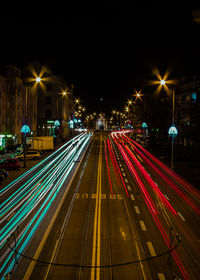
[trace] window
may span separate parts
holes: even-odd
[[[196,100],[197,96],[196,97],[196,92],[192,93],[191,92],[190,100],[191,98],[191,104],[196,104]]]
[[[52,100],[51,96],[46,96],[46,104],[52,104]]]

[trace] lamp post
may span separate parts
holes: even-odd
[[[134,116],[136,124],[135,128],[136,126],[136,132],[137,134],[138,126],[138,118],[139,114],[138,113],[138,108],[136,112],[136,103],[139,98],[142,102],[142,98],[140,98],[144,95],[142,93],[141,95],[141,90],[139,91],[135,91],[135,94],[133,95],[135,98],[134,103],[133,101],[134,105]]]
[[[178,132],[177,128],[174,126],[175,118],[175,90],[173,87],[172,92],[172,125],[169,129],[168,133],[171,138],[172,136],[171,147],[171,169],[175,168],[174,167],[174,142],[176,135],[177,137]],[[160,85],[163,86],[165,86],[167,83],[168,82],[163,79],[160,80]]]
[[[21,129],[21,133],[24,133],[24,147],[23,151],[24,155],[24,168],[26,168],[26,137],[27,133],[30,133],[30,129],[28,125],[26,123]]]
[[[128,117],[130,120],[130,125],[133,126],[133,122],[134,116],[133,118],[134,113],[133,106],[133,101],[132,100],[128,100],[127,102],[128,106],[126,107],[127,109],[126,110],[128,113]],[[130,105],[131,109],[130,111],[129,107]]]

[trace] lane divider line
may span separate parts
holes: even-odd
[[[185,219],[179,211],[178,214],[181,218],[184,222],[185,220]]]
[[[141,220],[139,221],[142,231],[147,231],[146,227],[144,223],[145,222]]]
[[[160,280],[165,280],[165,277],[163,273],[159,273],[157,274],[159,279]]]
[[[156,256],[156,254],[154,248],[152,244],[152,242],[148,241],[147,244],[149,250],[152,257],[155,256]]]
[[[134,206],[136,214],[140,214],[140,212],[138,206]]]

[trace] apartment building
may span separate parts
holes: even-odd
[[[21,72],[21,70],[14,66],[3,66],[0,71],[0,106],[0,129],[1,141],[0,146],[4,148],[14,145],[22,143],[21,129],[24,124],[29,124],[32,134],[36,134],[37,122],[37,98],[32,88],[25,84]]]
[[[195,76],[184,78],[182,79],[180,84],[176,92],[176,103],[175,105],[177,126],[179,130],[179,143],[185,146],[191,146],[195,148],[200,149],[200,133],[199,135],[200,127],[200,75],[193,75]]]

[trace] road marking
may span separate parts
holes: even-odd
[[[128,180],[126,178],[124,179],[127,184],[128,182]]]
[[[146,227],[144,223],[144,221],[140,220],[140,222],[139,220],[142,231],[146,231]]]
[[[103,192],[100,196],[100,199],[116,199],[120,200],[123,199],[122,195],[120,194],[113,194],[113,195],[111,194],[107,196],[107,194],[103,194]],[[75,195],[75,199],[89,199],[89,194],[87,193],[79,194],[81,193],[76,193]],[[91,199],[96,199],[97,197],[97,193],[92,193],[91,195]]]
[[[82,198],[88,198],[88,193],[83,193],[81,197]]]
[[[131,199],[134,201],[135,199],[133,195],[134,194],[130,194]]]
[[[154,248],[152,244],[152,242],[148,241],[147,244],[148,247],[150,252],[151,256],[156,256],[156,254]]]
[[[159,280],[165,280],[165,277],[163,273],[158,273],[158,276]]]
[[[91,194],[91,198],[94,199],[96,199],[96,193],[92,193],[94,194]]]
[[[93,238],[92,258],[92,266],[100,266],[100,239],[101,219],[101,187],[102,159],[102,136],[101,134],[100,143],[100,147],[98,165],[97,184],[97,195],[95,207],[94,223]],[[100,278],[100,268],[92,268],[91,271],[91,278],[89,279],[94,280],[94,279],[99,280]]]
[[[181,214],[179,211],[178,214],[181,218],[184,222],[185,220],[185,219]]]
[[[122,173],[125,178],[126,174],[124,173]]]
[[[121,171],[124,171],[123,167],[122,169],[121,167]]]
[[[138,206],[134,206],[136,214],[140,214],[140,212]]]
[[[127,209],[127,204],[125,199],[124,202],[124,203],[128,217],[129,222],[133,237],[134,243],[135,243],[136,251],[139,261],[142,259],[139,247],[139,242],[137,240],[135,233],[135,231],[132,224],[128,208]],[[141,262],[139,262],[140,267],[142,275],[142,278],[143,280],[147,280],[146,274],[144,268],[144,264]]]
[[[131,188],[128,184],[127,188],[130,192],[131,190]]]
[[[80,193],[76,193],[75,199],[76,197],[76,199],[80,198]]]
[[[167,195],[164,194],[165,198],[169,201],[169,197],[168,199]]]
[[[117,194],[117,198],[118,200],[122,200],[123,198],[121,194]]]
[[[143,161],[138,154],[137,156],[140,160],[140,161],[144,162]]]

